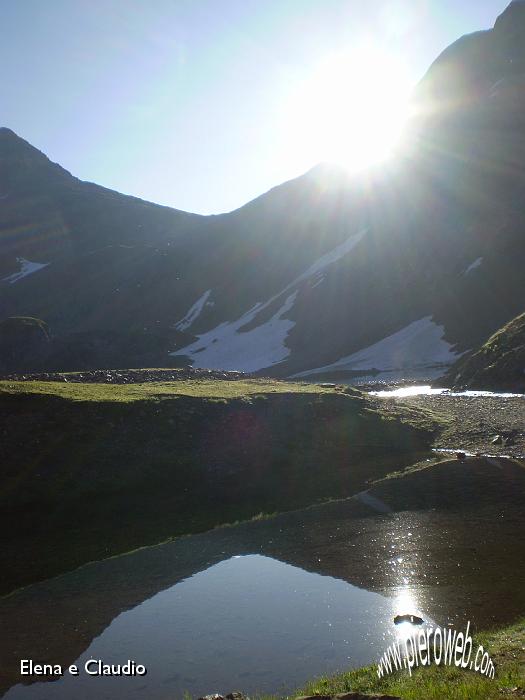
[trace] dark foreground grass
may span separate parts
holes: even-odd
[[[418,669],[410,676],[404,671],[379,679],[376,665],[347,672],[336,676],[319,678],[307,684],[301,689],[286,697],[291,699],[303,695],[313,695],[330,696],[338,693],[353,692],[387,694],[398,696],[406,700],[499,700],[525,697],[525,618],[513,625],[496,631],[476,635],[474,649],[480,642],[488,652],[496,666],[496,675],[494,679],[487,679],[473,672],[448,666],[432,666]],[[263,696],[257,700],[281,700],[280,696]]]
[[[0,447],[0,528],[9,535],[0,553],[0,567],[6,572],[0,593],[68,570],[84,563],[185,534],[199,532],[260,514],[291,510],[328,499],[347,496],[365,488],[368,482],[409,464],[429,450],[437,424],[423,411],[400,408],[397,414],[384,412],[356,390],[268,380],[206,380],[121,385],[56,382],[0,382],[0,421],[4,431]]]

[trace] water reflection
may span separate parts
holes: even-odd
[[[249,692],[293,688],[312,676],[376,660],[391,636],[400,632],[392,625],[395,614],[417,614],[429,623],[463,625],[470,619],[474,629],[512,621],[525,610],[524,471],[515,464],[493,461],[478,463],[475,470],[455,463],[437,468],[433,479],[415,473],[409,490],[396,480],[373,489],[373,494],[388,506],[388,512],[378,513],[367,500],[349,499],[230,528],[225,528],[85,566],[75,572],[26,588],[0,601],[0,693],[21,681],[18,670],[21,657],[65,666],[91,655],[113,664],[133,659],[150,667],[145,678],[74,679],[10,689],[8,699],[109,698],[132,697],[175,698],[185,687],[198,693],[241,688]],[[454,510],[461,497],[462,508]]]
[[[197,695],[215,688],[242,687],[250,691],[292,690],[316,673],[329,673],[370,662],[402,631],[392,623],[396,610],[415,610],[414,600],[408,592],[393,599],[364,590],[340,580],[311,573],[264,556],[249,555],[228,559],[175,585],[116,618],[76,662],[81,669],[88,659],[102,659],[109,664],[124,664],[129,658],[147,666],[148,674],[146,678],[66,677],[50,685],[38,683],[30,687],[17,686],[6,695],[6,699],[82,699],[127,697],[146,689],[149,700],[165,698],[169,689],[172,697],[181,697],[185,690]]]
[[[500,393],[488,391],[476,391],[470,390],[457,392],[444,388],[434,388],[430,385],[412,385],[414,386],[401,387],[390,390],[379,390],[370,392],[372,395],[385,398],[391,398],[400,397],[398,398],[417,396],[443,395],[455,397],[483,397],[504,398],[525,397],[525,394],[511,393]]]

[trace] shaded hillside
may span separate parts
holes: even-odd
[[[0,421],[3,426],[0,454],[2,488],[0,497],[2,528],[11,535],[1,552],[2,591],[73,568],[85,562],[185,533],[196,532],[266,512],[288,510],[324,499],[351,494],[363,488],[367,481],[410,462],[429,448],[436,423],[423,412],[401,408],[396,414],[386,415],[359,392],[350,389],[344,392],[314,385],[234,378],[230,380],[204,379],[124,384],[0,381]]]
[[[274,189],[230,214],[202,217],[157,206],[76,179],[8,129],[0,129],[0,287],[2,318],[17,316],[40,318],[49,325],[54,349],[44,361],[29,358],[22,369],[79,369],[146,364],[165,367],[180,364],[287,376],[321,371],[366,372],[413,369],[434,377],[522,311],[525,294],[525,238],[523,208],[525,197],[525,3],[513,3],[491,29],[461,38],[438,58],[414,93],[417,115],[409,126],[405,150],[390,165],[351,177],[336,167],[321,166]],[[4,371],[20,370],[16,359],[7,366]]]
[[[460,388],[506,390],[517,392],[525,392],[525,313],[511,321],[493,335],[480,349],[454,365],[447,374],[445,380],[448,385]]]

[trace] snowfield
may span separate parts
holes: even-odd
[[[251,372],[277,364],[288,357],[290,349],[284,344],[288,334],[296,322],[283,318],[293,306],[297,295],[297,291],[287,297],[285,302],[268,321],[249,331],[239,332],[241,328],[251,322],[267,305],[258,304],[234,322],[221,324],[212,330],[200,336],[196,342],[173,354],[183,354],[192,357],[192,367],[199,368],[233,370]]]
[[[290,355],[291,350],[286,346],[285,342],[290,331],[295,325],[295,321],[284,318],[292,308],[299,293],[298,286],[307,281],[316,286],[324,280],[324,271],[330,266],[345,257],[362,239],[366,232],[365,229],[350,237],[344,242],[322,256],[282,290],[264,303],[258,303],[235,321],[222,323],[206,333],[198,336],[198,340],[187,346],[171,353],[173,355],[185,355],[191,358],[193,367],[253,372],[270,367],[283,361]],[[263,311],[281,297],[287,295],[286,299],[270,319],[250,331],[242,331],[243,327],[248,325]],[[186,315],[175,327],[180,330],[186,330],[200,314],[209,295],[207,291],[191,308]]]
[[[459,353],[453,352],[451,344],[444,340],[444,328],[432,321],[432,316],[427,316],[410,324],[399,331],[368,347],[328,365],[298,373],[294,377],[298,378],[326,372],[368,370],[392,371],[405,369],[426,368],[451,364],[459,357]]]

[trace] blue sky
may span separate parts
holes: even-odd
[[[197,213],[215,213],[232,210],[277,184],[298,175],[315,164],[313,152],[296,146],[296,127],[288,109],[289,97],[329,55],[367,40],[402,61],[411,82],[415,84],[441,50],[464,33],[491,27],[508,0],[269,0],[0,0],[0,124],[11,128],[77,176],[135,196]]]

